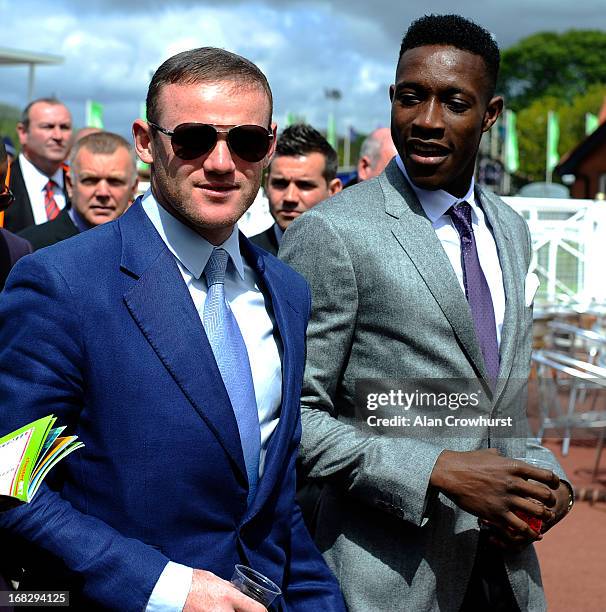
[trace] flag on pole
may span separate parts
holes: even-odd
[[[327,130],[327,134],[326,139],[333,148],[337,151],[337,140],[336,125],[336,121],[333,113],[331,112],[328,118]]]
[[[86,127],[91,127],[103,129],[103,105],[98,102],[91,100],[86,100]]]
[[[295,124],[296,122],[295,114],[289,111],[286,113],[285,124],[285,128]]]
[[[551,178],[551,173],[559,161],[558,147],[559,141],[559,126],[558,115],[553,111],[549,111],[547,119],[547,135],[546,158],[546,171],[549,178]],[[549,179],[547,182],[551,182]]]
[[[507,172],[511,174],[515,174],[519,168],[519,152],[516,125],[516,114],[513,110],[507,109],[505,113],[505,145],[504,164]]]
[[[599,119],[595,114],[591,113],[585,113],[585,134],[588,135],[595,131],[599,126]]]

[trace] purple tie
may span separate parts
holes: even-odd
[[[466,297],[470,307],[476,333],[484,360],[487,372],[494,386],[498,375],[499,367],[499,354],[497,340],[494,309],[490,291],[484,274],[480,265],[471,219],[471,205],[466,202],[462,202],[450,208],[448,212],[459,235],[461,243],[461,259]]]

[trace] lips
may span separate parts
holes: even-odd
[[[443,162],[451,152],[449,148],[434,142],[415,139],[411,139],[407,141],[407,153],[409,158],[416,163],[426,165],[435,165]]]

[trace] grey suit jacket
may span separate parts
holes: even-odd
[[[302,399],[302,460],[311,477],[325,482],[319,512],[316,541],[340,582],[348,607],[353,612],[376,610],[458,611],[465,593],[475,556],[479,532],[477,518],[459,509],[453,502],[430,488],[429,479],[437,457],[446,448],[464,451],[493,446],[506,456],[532,456],[549,460],[558,475],[565,476],[551,453],[534,440],[523,438],[496,438],[487,427],[476,437],[394,437],[381,430],[371,434],[360,429],[354,406],[356,381],[365,378],[420,379],[424,378],[475,379],[485,383],[486,372],[467,302],[446,254],[411,187],[393,160],[380,176],[350,188],[304,214],[289,227],[281,243],[280,257],[305,276],[312,289],[313,310],[308,330],[308,352]],[[478,189],[477,194],[495,238],[504,280],[506,306],[500,351],[500,375],[488,411],[503,416],[509,412],[512,398],[523,387],[530,370],[532,309],[524,304],[524,283],[530,260],[530,236],[524,220],[495,196]],[[506,559],[507,572],[521,610],[541,610],[545,607],[539,570],[533,546]]]

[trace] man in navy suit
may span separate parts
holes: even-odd
[[[67,460],[53,482],[43,485],[31,503],[0,515],[0,526],[19,541],[10,552],[25,551],[22,589],[68,589],[75,609],[225,611],[259,612],[265,608],[227,583],[237,562],[253,567],[279,585],[284,595],[276,605],[283,610],[345,610],[337,584],[309,537],[295,501],[295,464],[300,435],[299,401],[310,298],[306,282],[283,263],[255,247],[236,230],[236,222],[253,202],[274,147],[271,91],[263,74],[249,60],[220,49],[203,48],[181,53],[167,60],[153,76],[147,96],[147,121],[137,119],[132,127],[138,155],[151,166],[151,189],[119,219],[33,254],[15,268],[0,304],[0,435],[44,414],[54,413],[86,446]]]

